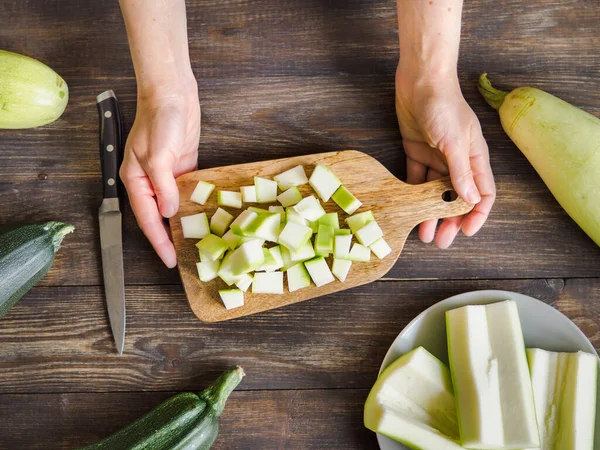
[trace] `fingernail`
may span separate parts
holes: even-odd
[[[467,192],[467,201],[471,204],[478,204],[481,199],[480,195],[476,187],[472,186]]]
[[[174,205],[170,204],[166,204],[163,208],[163,216],[167,218],[169,218],[175,215],[176,211],[176,207]]]

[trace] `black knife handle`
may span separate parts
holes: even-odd
[[[121,115],[118,100],[112,90],[108,90],[97,96],[97,105],[100,122],[100,153],[104,190],[104,198],[119,198],[119,182],[118,174],[123,155]]]

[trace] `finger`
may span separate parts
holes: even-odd
[[[403,146],[407,156],[427,167],[431,168],[440,173],[447,175],[448,173],[448,167],[444,158],[444,155],[438,150],[429,146],[426,143],[404,139],[403,142]]]
[[[475,182],[481,195],[482,199],[466,217],[463,223],[463,233],[468,236],[474,235],[483,225],[488,217],[496,197],[496,190],[493,173],[490,165],[488,148],[484,138],[481,136],[476,140],[477,144],[473,149],[473,154],[471,158],[471,163],[473,170]]]
[[[423,222],[419,228],[419,236],[423,243],[431,243],[434,239],[438,222],[437,218]],[[430,168],[426,177],[426,181],[430,181],[441,178],[442,174]]]
[[[453,217],[444,219],[437,232],[435,239],[435,243],[437,247],[441,249],[445,249],[449,247],[453,242],[461,228],[464,218],[464,216],[457,216]]]
[[[449,171],[453,187],[459,196],[467,202],[473,205],[477,203],[482,199],[475,183],[471,166],[470,155],[470,140],[454,138],[449,140],[448,143],[441,144],[440,148],[446,157],[448,163]]]
[[[175,250],[164,225],[162,216],[159,213],[156,201],[152,195],[152,187],[148,179],[143,176],[128,176],[126,168],[121,177],[127,189],[130,203],[138,224],[158,255],[167,267],[172,268],[177,265]]]
[[[407,184],[420,184],[425,182],[427,173],[427,167],[424,165],[407,156]]]

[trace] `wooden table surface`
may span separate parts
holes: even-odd
[[[477,289],[506,289],[538,297],[567,315],[600,347],[600,250],[564,213],[531,167],[502,131],[496,113],[484,103],[475,89],[477,74],[486,70],[497,85],[506,88],[527,84],[545,89],[594,114],[600,115],[600,9],[594,0],[466,1],[459,72],[464,94],[482,122],[497,182],[498,199],[488,223],[475,238],[459,237],[453,247],[443,251],[421,243],[413,232],[397,265],[380,281],[344,292],[230,322],[206,325],[195,319],[186,302],[176,270],[165,269],[137,227],[129,207],[124,212],[127,324],[124,356],[116,355],[103,296],[97,215],[101,194],[96,94],[112,87],[121,100],[126,128],[131,126],[135,111],[135,82],[123,23],[115,0],[25,0],[3,3],[0,48],[33,56],[51,65],[69,84],[72,98],[64,116],[54,124],[36,130],[0,131],[0,227],[52,219],[74,223],[77,232],[68,236],[50,273],[0,323],[0,449],[69,449],[93,442],[125,425],[177,391],[204,389],[226,366],[241,364],[248,375],[228,403],[215,449],[377,449],[375,435],[362,427],[362,406],[385,353],[400,330],[419,312],[448,296]],[[323,151],[358,149],[373,155],[398,176],[403,176],[405,164],[394,109],[394,72],[398,57],[395,0],[316,0],[188,1],[191,58],[199,84],[203,117],[199,164],[201,168]]]

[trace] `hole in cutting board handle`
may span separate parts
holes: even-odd
[[[451,202],[455,201],[458,197],[458,194],[453,190],[447,190],[449,191],[445,191],[442,195],[442,198],[444,202]]]

